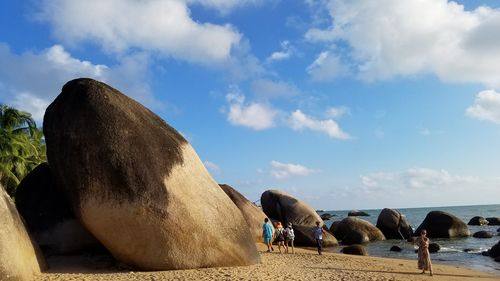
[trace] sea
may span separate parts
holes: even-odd
[[[431,242],[437,242],[441,247],[439,252],[431,254],[431,260],[435,263],[440,263],[454,266],[470,268],[494,274],[500,276],[500,263],[488,256],[484,256],[480,253],[487,250],[500,241],[500,232],[496,232],[500,226],[494,226],[485,225],[481,226],[468,226],[471,232],[471,236],[467,238],[459,238],[445,239],[431,238]],[[406,208],[396,209],[406,217],[414,230],[419,226],[429,212],[437,210],[447,212],[452,214],[463,220],[467,224],[473,216],[492,217],[500,217],[500,204],[498,205],[482,205],[420,208]],[[416,246],[403,240],[387,240],[373,242],[366,244],[370,256],[409,259],[415,260],[416,264],[417,255],[415,252]],[[330,220],[325,221],[326,226],[329,228],[333,222],[347,217],[348,211],[345,210],[318,211],[319,214],[328,213],[334,216]],[[362,210],[371,216],[358,217],[368,221],[375,225],[382,209],[374,209],[370,210]],[[496,237],[483,239],[477,238],[473,238],[472,234],[480,230],[491,231]],[[388,249],[395,245],[400,247],[404,250],[400,252],[392,252]],[[329,251],[340,252],[341,247],[329,248]]]

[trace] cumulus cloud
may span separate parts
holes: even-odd
[[[295,176],[308,176],[318,171],[311,169],[299,164],[283,163],[273,160],[271,162],[272,171],[271,169],[271,174],[274,178],[279,179],[284,179],[289,178]]]
[[[281,50],[279,51],[273,52],[267,59],[268,62],[280,61],[289,59],[293,54],[296,50],[291,45],[289,41],[286,40],[281,42],[280,47],[281,45]]]
[[[72,79],[83,77],[89,77],[109,83],[147,105],[159,105],[151,93],[147,80],[148,57],[141,54],[132,55],[123,58],[120,64],[112,66],[97,64],[76,58],[69,53],[60,45],[56,45],[38,52],[28,52],[21,54],[12,53],[7,45],[0,43],[0,83],[2,87],[0,94],[1,100],[15,107],[32,113],[38,125],[40,125],[47,105],[59,94],[63,84]]]
[[[265,1],[262,0],[189,0],[186,2],[196,4],[200,4],[204,6],[218,10],[221,14],[226,14],[237,8],[250,5],[258,5]]]
[[[500,87],[500,67],[491,61],[500,61],[500,50],[497,46],[500,42],[500,10],[482,6],[470,11],[465,10],[464,6],[451,1],[439,0],[409,0],[405,1],[393,0],[370,1],[352,0],[330,0],[321,2],[329,12],[330,28],[310,28],[305,36],[307,40],[325,44],[327,50],[319,55],[317,59],[308,69],[313,79],[326,80],[337,76],[336,70],[343,61],[349,61],[349,67],[359,78],[369,80],[389,79],[398,76],[408,76],[425,73],[436,74],[442,81],[461,82],[478,82],[493,87]],[[326,63],[331,54],[334,58],[331,63]],[[343,51],[334,52],[339,49]]]
[[[331,119],[321,120],[316,120],[306,115],[300,110],[295,110],[290,116],[289,121],[290,127],[294,130],[302,130],[307,129],[327,134],[329,137],[344,140],[353,138],[349,134],[345,133],[340,127],[337,122]]]
[[[466,109],[466,113],[469,117],[477,119],[482,120],[490,121],[495,123],[500,124],[500,93],[493,90],[487,90],[479,93],[477,95],[473,105]]]
[[[478,182],[474,177],[453,175],[444,169],[438,170],[426,168],[413,168],[402,172],[397,173],[381,172],[360,176],[361,181],[363,186],[373,188],[398,188],[421,189],[434,189],[451,187],[459,185],[468,185]]]
[[[229,110],[227,116],[227,120],[233,125],[248,127],[257,130],[264,130],[275,126],[275,120],[279,112],[271,106],[267,104],[254,102],[249,103],[245,103],[245,96],[240,93],[238,89],[232,89],[234,90],[226,95],[226,100],[229,104]]]
[[[262,79],[257,79],[253,81],[251,86],[253,94],[258,98],[266,100],[276,98],[288,98],[299,94],[299,91],[295,85],[291,84],[281,81],[276,81],[260,78]]]
[[[350,110],[348,107],[344,106],[339,106],[341,107],[331,107],[327,109],[326,115],[330,118],[331,118],[335,119],[340,118],[345,115],[350,114]]]
[[[226,24],[201,23],[192,19],[187,1],[177,0],[154,0],[146,1],[124,0],[110,0],[106,1],[94,0],[83,1],[61,0],[42,0],[40,4],[38,18],[51,24],[55,36],[70,46],[74,46],[82,42],[90,42],[101,46],[109,52],[121,54],[137,49],[144,51],[157,53],[166,57],[171,57],[197,63],[210,64],[229,60],[232,50],[239,45],[242,36],[233,26]],[[232,8],[238,5],[237,1],[221,0],[199,0],[194,2],[224,10]],[[243,2],[255,2],[249,0]]]
[[[326,51],[319,54],[313,63],[308,66],[306,70],[313,80],[320,81],[330,81],[343,76],[349,73],[348,67],[340,61],[340,57],[327,51]]]

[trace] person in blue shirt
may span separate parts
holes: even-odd
[[[326,231],[322,228],[319,221],[316,222],[316,227],[313,228],[313,233],[316,240],[318,253],[320,255],[322,255],[323,243],[323,233],[324,235]]]
[[[269,222],[269,220],[270,219],[266,218],[264,219],[264,223],[262,227],[263,229],[263,236],[264,242],[267,246],[268,248],[267,252],[269,252],[274,251],[274,250],[271,243],[272,243],[273,233],[273,228]]]

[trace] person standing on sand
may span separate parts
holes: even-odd
[[[292,227],[292,223],[290,222],[289,222],[287,227],[285,230],[286,234],[285,241],[285,251],[286,253],[290,252],[288,250],[289,245],[290,245],[292,250],[292,255],[294,252],[294,237],[295,239],[294,231]]]
[[[323,235],[325,232],[325,230],[320,226],[320,222],[318,221],[316,221],[316,227],[313,228],[313,233],[316,240],[318,253],[320,255],[322,255],[323,241]]]
[[[429,251],[428,248],[430,243],[429,238],[425,235],[427,235],[427,230],[423,229],[419,238],[417,238],[415,243],[417,244],[418,248],[418,269],[422,269],[422,274],[425,274],[425,271],[428,270],[430,271],[430,276],[432,276],[433,275],[432,268]]]
[[[284,245],[285,239],[285,231],[283,227],[282,226],[281,222],[277,222],[276,228],[275,231],[275,240],[277,241],[280,254],[282,253],[281,249],[282,245],[285,251],[285,243]]]
[[[263,238],[264,242],[267,246],[268,249],[267,252],[275,251],[274,250],[271,243],[272,243],[273,233],[273,229],[271,225],[270,223],[269,225],[269,219],[267,218],[264,219],[263,230]]]

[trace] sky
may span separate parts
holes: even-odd
[[[5,0],[0,3],[0,102],[32,113],[41,128],[45,109],[59,93],[65,82],[78,77],[90,77],[107,83],[149,108],[186,137],[217,182],[229,184],[255,202],[266,189],[283,190],[317,208],[329,210],[447,206],[500,203],[500,7],[500,1],[392,0],[88,0],[41,0],[35,1]]]

